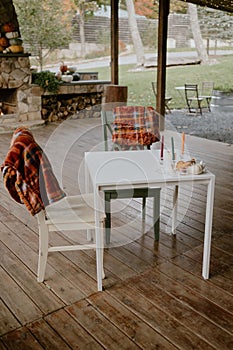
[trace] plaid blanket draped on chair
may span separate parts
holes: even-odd
[[[14,200],[25,205],[31,214],[34,215],[44,209],[46,205],[50,204],[59,200],[66,196],[65,192],[60,187],[54,174],[50,163],[47,157],[41,148],[36,142],[31,132],[26,127],[21,127],[16,129],[12,137],[11,146],[1,167],[3,174],[4,185]]]
[[[159,116],[156,111],[152,107],[134,106],[121,106],[113,108],[114,118],[114,123],[112,137],[112,141],[115,145],[119,146],[124,149],[139,146],[150,146],[151,144],[160,140],[159,125]]]

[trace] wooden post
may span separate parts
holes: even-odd
[[[111,0],[111,83],[115,85],[118,85],[118,51],[119,32],[118,34],[119,29],[118,8],[118,0]]]
[[[157,70],[157,88],[156,109],[160,116],[160,131],[164,130],[165,103],[166,81],[166,65],[167,43],[167,38],[168,18],[169,12],[170,0],[159,0],[159,12],[158,35],[158,47]]]
[[[119,103],[119,105],[127,105],[128,89],[128,87],[126,86],[112,85],[105,85],[104,87],[104,91],[103,95],[102,104],[105,105],[111,104],[111,105],[115,103]],[[112,106],[111,109],[113,108]]]

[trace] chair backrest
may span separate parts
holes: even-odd
[[[104,91],[102,100],[101,113],[102,129],[103,133],[104,145],[105,152],[109,150],[108,140],[112,138],[113,128],[114,117],[113,112],[114,107],[127,105],[127,98],[128,90],[127,86],[112,85],[108,85],[104,87]]]
[[[135,106],[122,106],[113,108],[114,120],[114,126],[112,136],[112,140],[113,144],[121,147],[122,149],[137,148],[137,146],[144,148],[145,146],[149,147],[153,142],[159,141],[160,137],[159,128],[159,116],[153,107]]]
[[[198,85],[196,84],[185,84],[185,94],[186,100],[190,98],[199,98]]]
[[[214,82],[204,81],[203,83],[202,81],[201,95],[204,96],[212,96],[212,92],[214,88]]]

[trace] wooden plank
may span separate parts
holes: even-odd
[[[174,349],[175,347],[170,344],[160,335],[154,331],[147,325],[129,311],[124,308],[119,304],[112,305],[106,293],[101,293],[100,299],[103,300],[104,308],[104,313],[100,306],[96,304],[96,297],[98,301],[98,293],[86,301],[79,302],[74,305],[67,307],[67,311],[81,324],[83,328],[93,335],[106,349],[134,349],[138,348],[147,349],[154,349],[157,347],[161,349]],[[108,317],[110,313],[112,317]],[[135,344],[133,346],[132,340]]]
[[[25,327],[23,327],[19,329],[9,333],[2,337],[3,344],[7,347],[8,350],[36,350],[40,350],[44,349],[39,343],[32,335],[30,331]]]
[[[19,327],[21,325],[12,313],[6,306],[0,298],[0,336],[13,330],[14,329]],[[1,346],[0,348],[1,350]]]
[[[2,258],[1,261],[1,265],[9,275],[20,287],[34,302],[41,311],[46,314],[58,309],[65,305],[55,294],[42,283],[38,283],[34,275],[29,270],[25,269],[25,265],[8,249],[0,242],[0,254]]]
[[[183,303],[182,298],[176,297],[167,292],[159,283],[159,278],[154,274],[146,273],[138,278],[134,278],[128,281],[127,287],[128,285],[127,291],[120,285],[111,289],[110,294],[122,302],[137,314],[141,315],[150,322],[155,320],[154,314],[148,305],[148,312],[145,308],[146,303],[152,303],[154,307],[159,309],[165,315],[174,318],[174,323],[178,322],[177,332],[184,331],[185,335],[187,330],[187,336],[190,332],[198,336],[216,349],[223,349],[227,350],[231,348],[233,343],[233,336],[208,320],[202,315],[188,305]],[[196,341],[192,344],[186,344],[183,348],[192,348],[194,343],[196,348]],[[192,342],[192,337],[187,340]],[[173,334],[176,340],[177,335]],[[172,336],[171,332],[168,336]]]
[[[174,347],[186,349],[191,348],[193,342],[195,343],[196,349],[213,349],[186,328],[181,326],[176,320],[158,309],[147,299],[147,300],[134,289],[125,290],[123,291],[121,287],[114,286],[109,293],[102,297],[97,294],[89,298],[90,302],[117,326],[123,329],[127,328],[128,332],[135,332],[134,337],[144,349],[150,348],[155,349],[159,344],[156,339],[159,334],[168,343],[163,343],[163,346],[168,346],[172,343]],[[150,340],[147,339],[148,334],[146,329],[149,325],[154,332],[150,331]],[[124,309],[123,317],[126,321],[122,321],[119,311]],[[129,318],[128,313],[131,315],[131,311],[134,315]],[[132,317],[134,321],[130,322]],[[114,298],[111,296],[113,292]],[[141,321],[135,324],[139,320]]]
[[[45,320],[41,319],[30,324],[26,326],[44,349],[55,349],[68,350],[72,349],[70,347],[59,335]]]
[[[230,332],[233,330],[233,324],[232,311],[233,301],[232,297],[220,289],[213,286],[209,280],[206,281],[201,278],[198,278],[189,274],[180,268],[168,262],[158,266],[158,270],[164,274],[166,274],[166,277],[159,275],[159,283],[165,287],[168,292],[176,295],[177,293],[176,286],[177,288],[180,282],[183,286],[179,288],[179,298],[182,298],[183,302],[189,304],[194,309],[202,314],[203,314],[213,322]],[[193,292],[193,288],[197,291],[198,288],[199,295]],[[156,273],[155,269],[152,274]]]
[[[79,323],[64,310],[59,311],[47,316],[45,319],[46,321],[59,335],[70,347],[72,349],[89,350],[100,349],[104,349],[95,339],[95,334],[89,333],[81,327]],[[96,324],[97,328],[99,327],[98,320],[96,320]]]
[[[4,302],[11,311],[20,322],[22,325],[27,323],[40,317],[41,316],[41,312],[37,306],[34,303],[23,291],[15,282],[12,278],[10,278],[6,271],[5,272],[1,266],[0,268],[0,283],[1,297]]]
[[[65,304],[69,304],[78,300],[84,297],[84,294],[79,290],[75,288],[73,284],[69,281],[49,264],[49,258],[48,263],[46,269],[46,276],[50,276],[46,278],[45,283],[49,289],[51,289]],[[2,235],[2,240],[5,245],[21,260],[28,269],[32,269],[32,272],[38,271],[37,270],[38,253],[32,251],[28,245],[27,245],[10,231],[9,231],[7,235]],[[56,252],[55,255],[60,254]],[[62,268],[58,266],[57,269]]]
[[[232,294],[229,290],[227,294],[226,291],[222,288],[217,287],[219,286],[215,286],[211,279],[206,281],[199,277],[194,276],[191,274],[183,270],[181,265],[180,267],[173,264],[170,268],[171,263],[167,261],[167,263],[158,267],[158,269],[162,271],[166,269],[166,275],[173,278],[178,282],[183,284],[183,281],[185,281],[185,286],[198,293],[202,294],[204,297],[218,305],[222,308],[233,314],[233,301]],[[232,284],[233,286],[233,281]]]
[[[203,339],[194,333],[183,323],[183,324],[176,318],[171,317],[169,313],[164,312],[164,310],[160,310],[160,305],[156,306],[156,304],[151,302],[150,299],[145,297],[144,294],[140,294],[135,288],[130,288],[125,292],[123,292],[120,286],[115,286],[111,291],[111,295],[113,295],[116,300],[121,302],[124,306],[130,309],[136,316],[141,318],[145,322],[160,333],[169,341],[180,349],[189,349],[193,348],[195,343],[195,349],[212,349],[214,348]],[[160,297],[158,297],[158,304],[160,304]],[[156,298],[156,294],[155,293],[155,298],[152,297],[153,302]]]

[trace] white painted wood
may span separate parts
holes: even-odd
[[[105,276],[103,266],[103,227],[104,215],[102,210],[98,218],[99,222],[98,224],[100,232],[97,241],[92,243],[60,246],[48,247],[49,237],[49,232],[54,231],[76,230],[91,229],[95,229],[96,223],[95,213],[93,199],[93,194],[86,194],[84,195],[68,196],[59,201],[48,206],[45,211],[41,211],[37,215],[39,230],[39,250],[38,271],[38,275],[37,279],[39,283],[44,281],[48,252],[96,249],[97,280],[98,290],[102,291],[102,279]]]
[[[198,184],[207,184],[207,189],[206,218],[205,223],[203,263],[203,270],[202,275],[206,280],[209,275],[210,249],[211,247],[212,222],[214,193],[214,182],[215,176],[208,171],[198,175],[190,174],[181,174],[174,169],[174,165],[171,161],[167,153],[167,159],[161,163],[159,159],[159,151],[147,151],[142,150],[140,151],[129,151],[89,152],[85,153],[85,160],[94,189],[94,201],[96,212],[95,214],[96,226],[95,232],[96,236],[96,241],[99,240],[100,232],[100,227],[98,223],[100,222],[99,209],[101,202],[100,191],[109,190],[124,189],[145,187],[154,188],[163,188],[167,186],[178,186],[183,184],[192,186]],[[177,205],[177,197],[178,193],[176,189],[174,199]],[[176,224],[176,216],[173,219],[173,231]],[[177,214],[177,206],[172,213]]]

